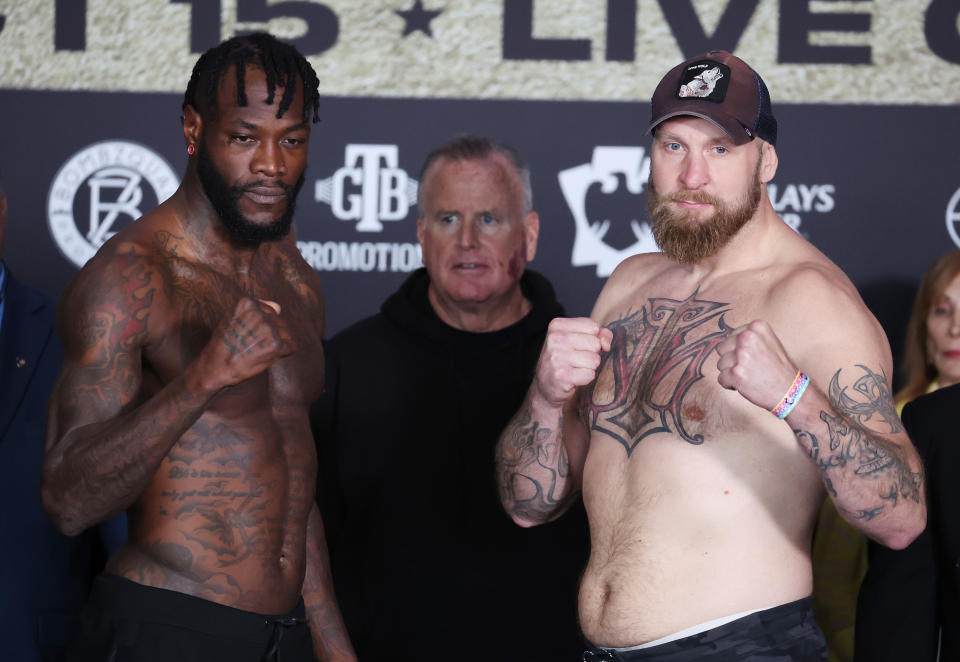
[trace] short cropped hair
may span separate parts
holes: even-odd
[[[278,105],[277,118],[282,117],[292,104],[295,92],[294,83],[299,76],[303,92],[303,120],[317,122],[319,118],[319,81],[313,68],[303,55],[294,47],[280,41],[267,33],[260,32],[231,38],[206,51],[197,61],[186,89],[182,107],[191,106],[203,115],[208,111],[217,112],[217,91],[220,83],[231,67],[235,67],[237,86],[237,106],[246,106],[245,71],[248,64],[263,70],[265,75],[268,93],[266,104],[273,104],[275,90],[278,86],[283,88],[283,95]]]
[[[485,160],[495,153],[504,156],[515,169],[522,183],[523,197],[523,213],[526,214],[533,210],[530,169],[515,148],[480,136],[464,134],[455,137],[435,148],[428,154],[420,170],[418,193],[418,207],[421,218],[424,214],[422,193],[425,177],[434,163],[444,158],[456,161]]]

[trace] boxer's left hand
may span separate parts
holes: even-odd
[[[718,383],[725,388],[737,391],[750,402],[769,411],[777,406],[795,379],[798,369],[791,360],[782,344],[768,323],[761,320],[755,320],[737,329],[717,347],[718,356]]]

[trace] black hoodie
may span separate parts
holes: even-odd
[[[532,378],[549,321],[564,312],[547,280],[528,270],[520,281],[524,294],[534,305],[525,317],[509,327],[489,333],[473,333],[452,328],[437,317],[427,299],[429,276],[420,268],[385,302],[379,313],[337,334],[327,345],[327,391],[314,409],[314,427],[321,465],[318,492],[328,536],[337,593],[352,638],[362,660],[448,659],[457,661],[515,659],[550,662],[579,659],[580,646],[576,622],[576,584],[586,560],[589,536],[580,503],[556,522],[526,530],[512,523],[499,505],[494,477],[494,448],[500,432],[519,407]]]

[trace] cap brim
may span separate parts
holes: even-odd
[[[716,107],[709,115],[703,112],[703,102],[685,108],[675,108],[669,112],[662,115],[650,123],[643,135],[651,133],[655,128],[668,119],[680,116],[694,116],[710,122],[725,132],[734,144],[741,145],[753,141],[753,134],[746,129],[738,120]]]

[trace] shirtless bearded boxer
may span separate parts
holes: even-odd
[[[83,616],[82,635],[68,660],[275,660],[354,660],[331,588],[322,524],[314,500],[316,457],[307,409],[323,388],[323,301],[316,273],[302,260],[288,231],[307,159],[311,120],[317,121],[318,80],[310,64],[294,49],[263,33],[231,39],[205,53],[197,63],[185,96],[182,127],[190,158],[182,185],[171,198],[114,236],[83,269],[61,297],[60,330],[67,356],[52,399],[42,493],[45,508],[61,529],[71,535],[126,508],[129,514],[130,540],[109,561]]]
[[[843,272],[776,215],[765,188],[777,170],[776,126],[765,85],[748,65],[728,53],[715,50],[680,65],[664,76],[652,99],[650,211],[661,254],[636,255],[622,263],[607,282],[589,318],[552,321],[527,400],[502,435],[497,454],[502,503],[518,524],[529,526],[555,518],[581,489],[590,522],[592,550],[580,589],[579,612],[589,660],[826,659],[825,643],[810,613],[812,529],[823,497],[828,494],[848,522],[885,545],[904,548],[926,525],[921,464],[896,415],[890,392],[891,357],[885,336]],[[680,87],[715,66],[724,74],[708,97],[680,98]]]

